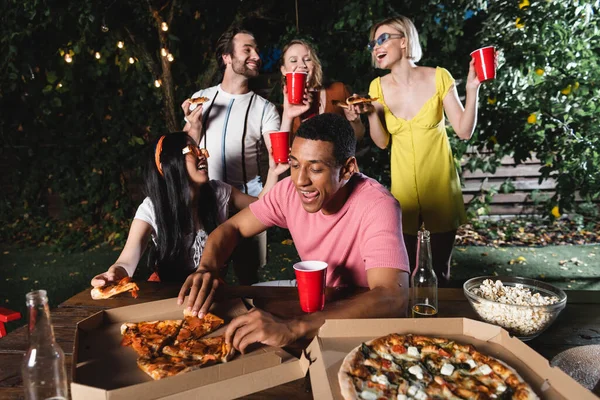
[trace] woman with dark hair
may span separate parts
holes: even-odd
[[[466,95],[464,108],[459,98],[454,79],[446,69],[417,66],[422,54],[417,30],[409,17],[397,16],[379,22],[371,28],[368,46],[374,67],[391,71],[387,75],[373,80],[370,86],[369,95],[378,100],[368,105],[361,105],[359,112],[367,112],[371,138],[378,147],[385,149],[391,144],[391,192],[401,205],[404,237],[412,268],[415,264],[417,231],[422,222],[431,233],[431,242],[433,266],[442,283],[449,279],[451,257],[457,228],[466,221],[466,217],[460,183],[446,130],[446,116],[459,138],[466,140],[470,138],[476,125],[478,92],[481,83],[477,78],[472,60],[465,83]]]
[[[345,117],[350,123],[355,133],[356,138],[360,141],[364,136],[365,128],[358,113],[356,113],[354,108],[342,108],[333,104],[334,100],[345,103],[350,94],[346,86],[340,82],[325,84],[321,63],[312,45],[305,40],[295,39],[286,44],[283,48],[280,64],[280,69],[283,76],[284,90],[283,110],[282,121],[280,130],[295,133],[298,128],[303,121],[313,116],[325,113],[335,113]],[[303,105],[293,105],[288,102],[285,85],[285,77],[288,72],[301,71],[307,72],[307,99]]]
[[[150,237],[153,241],[154,247],[150,260],[156,271],[151,280],[182,282],[197,269],[208,234],[218,225],[226,220],[230,204],[240,211],[258,198],[244,194],[223,181],[209,180],[207,159],[209,155],[205,149],[199,149],[192,138],[184,132],[177,132],[159,137],[150,158],[146,178],[146,197],[138,209],[131,225],[126,245],[115,263],[105,272],[94,277],[91,282],[93,286],[99,286],[133,275]],[[278,181],[278,175],[289,168],[289,164],[272,164],[264,188],[258,197],[262,197]]]

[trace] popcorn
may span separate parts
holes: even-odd
[[[537,333],[548,325],[554,319],[555,313],[542,307],[556,303],[560,300],[555,296],[544,296],[539,293],[531,293],[530,288],[524,288],[521,283],[514,286],[504,286],[500,280],[493,281],[487,278],[479,287],[472,289],[472,293],[492,302],[473,302],[473,306],[479,315],[487,322],[501,326],[520,336],[527,336]]]

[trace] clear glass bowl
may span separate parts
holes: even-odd
[[[474,310],[483,321],[499,326],[505,329],[511,334],[524,341],[533,339],[549,327],[566,305],[567,297],[564,291],[550,284],[536,280],[527,278],[506,276],[485,276],[472,278],[463,284],[464,293]],[[535,306],[506,304],[486,299],[475,294],[472,290],[480,287],[487,278],[495,282],[500,279],[504,286],[514,286],[518,284],[522,285],[524,289],[529,289],[532,294],[538,293],[543,296],[557,297],[559,302],[549,305],[543,305]]]

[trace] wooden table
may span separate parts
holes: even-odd
[[[600,344],[600,291],[568,291],[568,305],[549,329],[537,338],[526,343],[549,360],[558,353],[569,348],[583,345]],[[92,300],[87,289],[69,299],[51,311],[52,321],[57,341],[66,353],[67,367],[70,372],[75,327],[77,322],[103,309],[125,306],[163,299],[177,296],[180,286],[148,282],[140,282],[140,296],[137,300],[123,295],[118,298],[100,301]],[[23,399],[23,394],[20,366],[23,355],[28,346],[26,325],[12,332],[0,340],[0,399]],[[242,297],[254,300],[254,305],[281,317],[302,313],[298,303],[296,288],[230,286],[222,294],[226,297]],[[460,289],[439,289],[440,317],[465,317],[478,319]],[[312,399],[308,379],[301,379],[246,397],[250,399]],[[357,294],[356,292],[342,289],[328,289],[327,302]],[[290,347],[291,352],[297,352],[306,342]]]

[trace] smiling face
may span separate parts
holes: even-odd
[[[234,73],[250,78],[258,76],[261,64],[261,60],[258,52],[258,48],[255,40],[252,35],[245,33],[237,33],[233,39],[233,50],[232,54],[227,54],[223,55],[223,59],[228,69],[230,65]]]
[[[343,166],[336,163],[334,155],[334,143],[318,140],[311,140],[296,136],[293,143],[290,155],[291,179],[294,183],[304,209],[311,214],[322,210],[323,214],[332,214],[338,211],[346,201],[348,194],[344,188],[347,181],[355,171],[355,160],[353,156]]]
[[[186,168],[191,185],[201,186],[209,181],[208,170],[207,153],[203,152],[195,145],[188,145],[186,149],[190,150],[182,157],[185,157]]]
[[[402,33],[390,25],[382,25],[375,31],[373,39],[377,40],[382,35],[386,33],[392,36],[381,45],[377,44],[372,52],[373,59],[377,67],[383,69],[388,69],[395,63],[399,61],[405,56],[406,52],[407,42],[405,37],[399,37]]]
[[[310,82],[313,76],[314,76],[315,64],[308,48],[301,44],[294,44],[288,48],[283,56],[283,64],[281,68],[281,72],[284,76],[287,73],[297,71],[304,71],[308,73],[308,81]]]

